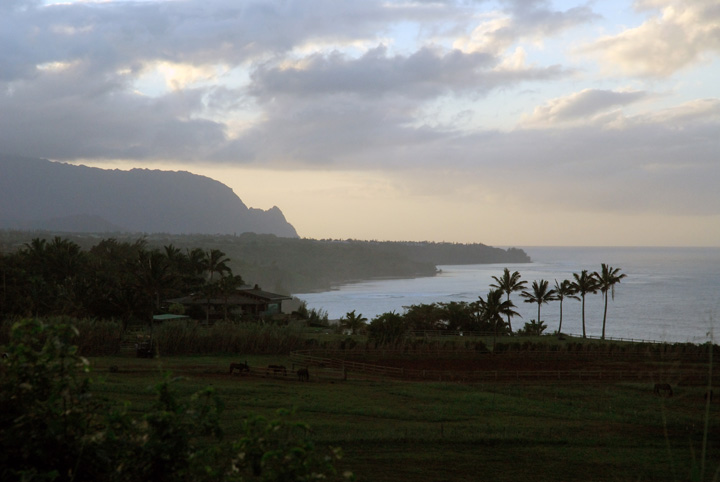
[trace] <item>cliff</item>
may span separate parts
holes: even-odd
[[[266,210],[248,208],[230,188],[215,180],[188,172],[135,169],[128,171],[100,169],[22,157],[0,155],[0,229],[45,230],[73,232],[125,232],[187,234],[238,234],[248,232],[298,238],[297,232],[277,207]]]

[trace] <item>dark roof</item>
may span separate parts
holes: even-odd
[[[168,302],[187,305],[196,304],[200,305],[207,304],[217,304],[244,305],[258,305],[292,299],[292,297],[264,291],[256,287],[252,288],[248,287],[242,287],[237,289],[235,293],[225,296],[215,296],[208,299],[203,293],[195,293],[183,297],[165,300]]]
[[[292,297],[284,295],[274,293],[262,290],[256,285],[252,288],[248,287],[242,287],[237,290],[249,296],[259,298],[268,301],[279,301],[292,299]]]

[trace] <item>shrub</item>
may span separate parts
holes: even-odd
[[[59,323],[45,324],[38,320],[21,321],[12,327],[7,359],[0,360],[0,480],[75,481],[110,481],[145,480],[182,482],[263,480],[332,480],[338,476],[333,465],[340,455],[339,450],[333,449],[326,456],[302,437],[279,436],[289,433],[287,421],[249,418],[244,438],[236,443],[225,442],[219,425],[222,403],[210,387],[184,401],[176,398],[169,378],[156,385],[157,400],[150,410],[140,415],[130,415],[126,406],[119,406],[93,396],[89,376],[90,366],[71,342],[79,334],[75,326]]]
[[[381,345],[387,344],[388,345],[399,346],[405,339],[409,331],[409,326],[402,316],[393,312],[389,312],[377,316],[372,320],[368,327],[368,338]]]

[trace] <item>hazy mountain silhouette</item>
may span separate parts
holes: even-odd
[[[186,234],[228,234],[250,232],[288,237],[298,237],[297,232],[277,207],[266,210],[248,208],[230,188],[216,180],[186,172],[134,169],[129,171],[113,170],[77,166],[40,159],[0,155],[0,228],[13,229],[38,229],[73,232],[132,232]]]

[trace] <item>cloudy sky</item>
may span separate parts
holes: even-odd
[[[248,206],[266,209],[277,204],[302,237],[479,242],[499,246],[564,245],[659,245],[720,246],[720,2],[714,0],[575,1],[571,0],[426,1],[360,0],[181,0],[109,1],[1,0],[0,5],[0,151],[109,168],[141,167],[188,171],[209,176],[230,186]]]

